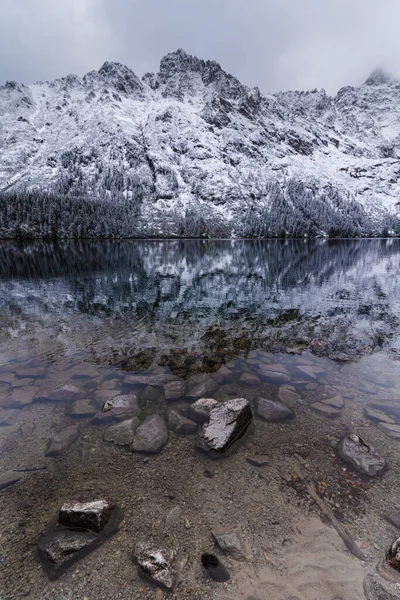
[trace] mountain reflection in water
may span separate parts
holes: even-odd
[[[0,333],[9,350],[17,353],[34,345],[37,352],[71,353],[84,351],[115,361],[123,360],[145,350],[154,356],[178,351],[198,355],[262,347],[278,351],[300,343],[310,346],[314,352],[336,358],[359,356],[383,348],[397,351],[398,347],[400,308],[399,291],[400,241],[396,239],[380,240],[309,240],[231,241],[185,240],[103,242],[81,241],[16,243],[3,241],[0,246]]]

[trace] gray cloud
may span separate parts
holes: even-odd
[[[11,78],[29,83],[39,79],[50,79],[70,73],[82,74],[101,65],[106,60],[115,60],[128,64],[139,76],[148,71],[157,71],[161,56],[180,47],[202,58],[216,59],[227,70],[249,85],[258,85],[263,92],[324,87],[332,94],[343,85],[361,83],[376,66],[381,66],[399,76],[400,39],[398,28],[400,21],[400,4],[397,0],[292,0],[6,0],[1,0],[0,41],[1,62],[0,69],[0,83]]]

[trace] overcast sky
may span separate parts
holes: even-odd
[[[13,79],[27,83],[54,78],[71,73],[81,74],[100,67],[106,59],[128,64],[140,76],[147,71],[157,71],[161,57],[179,48],[204,59],[215,59],[228,71],[250,86],[257,85],[264,93],[292,89],[309,89],[323,87],[333,94],[343,85],[358,85],[379,65],[400,76],[400,0],[0,0],[0,83]]]

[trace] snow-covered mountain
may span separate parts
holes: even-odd
[[[179,50],[162,58],[158,74],[145,74],[141,81],[127,66],[109,62],[81,78],[71,75],[54,81],[29,85],[7,82],[0,90],[0,192],[24,193],[32,191],[77,199],[81,202],[110,200],[119,208],[126,202],[126,219],[118,213],[116,219],[124,232],[148,235],[200,234],[210,230],[213,234],[250,235],[311,234],[328,232],[368,233],[385,223],[388,230],[396,226],[400,213],[400,82],[377,70],[359,87],[343,87],[335,97],[329,97],[324,90],[262,95],[258,89],[250,89],[228,74],[215,61],[203,61]],[[16,224],[4,199],[0,209],[0,232]],[[36,231],[31,212],[21,224]],[[77,226],[68,222],[65,233]],[[10,196],[9,203],[16,202],[16,196]]]

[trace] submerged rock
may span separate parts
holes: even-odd
[[[198,428],[198,424],[192,421],[187,418],[177,410],[171,410],[168,416],[168,422],[170,429],[176,433],[183,435],[188,435],[196,432]]]
[[[340,409],[344,408],[345,404],[343,398],[340,394],[336,395],[336,396],[328,398],[321,400],[322,404],[338,409]]]
[[[90,416],[96,414],[97,410],[91,403],[91,401],[87,399],[79,400],[76,401],[66,409],[66,414],[77,416]]]
[[[102,412],[106,413],[110,411],[122,410],[131,412],[133,416],[137,416],[140,412],[139,396],[135,393],[131,393],[129,394],[121,395],[117,395],[114,397],[109,399],[105,401],[102,408]]]
[[[301,398],[299,394],[295,390],[295,389],[289,386],[281,386],[278,393],[278,400],[287,406],[291,408],[296,407],[297,403]]]
[[[400,419],[400,403],[396,401],[397,402],[385,401],[374,401],[376,402],[371,402],[369,406],[374,409],[381,411],[388,415],[395,417],[396,419]]]
[[[228,368],[224,365],[222,366],[221,366],[219,370],[212,375],[213,379],[220,385],[231,383],[235,378],[235,373],[233,372]]]
[[[293,411],[287,406],[278,401],[273,401],[266,398],[259,397],[257,401],[257,414],[261,416],[264,419],[270,422],[276,422],[281,421],[292,418],[295,416]]]
[[[342,439],[338,447],[338,452],[341,458],[361,473],[370,477],[382,474],[385,470],[387,466],[386,461],[377,453],[373,447],[367,444],[358,436],[354,434],[350,434]]]
[[[168,589],[172,589],[176,582],[175,555],[175,551],[161,548],[145,543],[138,543],[135,548],[135,555],[137,560],[139,571],[142,575],[156,583],[163,586]]]
[[[159,453],[168,440],[168,431],[164,420],[158,414],[148,416],[145,420],[137,429],[131,447],[132,450],[136,452]]]
[[[85,392],[81,389],[74,385],[70,384],[60,384],[44,392],[40,397],[51,401],[60,402],[66,402],[82,398]]]
[[[230,574],[226,568],[219,560],[215,555],[207,553],[203,553],[201,559],[201,561],[203,566],[210,577],[212,579],[217,582],[227,582],[230,578]]]
[[[263,363],[257,371],[259,376],[265,381],[279,384],[282,383],[287,383],[290,381],[290,377],[289,373],[286,368],[276,364],[272,365],[264,365]]]
[[[104,528],[108,521],[115,505],[104,500],[99,500],[83,503],[67,503],[62,506],[59,513],[58,521],[60,524],[70,528],[79,528],[92,530],[98,533]]]
[[[364,413],[365,417],[373,421],[377,422],[381,422],[389,424],[395,424],[395,420],[384,413],[384,412],[367,406],[367,407],[364,408]]]
[[[23,474],[22,473],[9,470],[10,471],[5,471],[1,473],[0,474],[0,490],[4,489],[14,484],[20,480],[23,476]]]
[[[199,383],[193,387],[188,391],[187,396],[190,398],[198,399],[211,396],[215,392],[216,392],[218,388],[218,384],[213,378],[208,378],[204,381]]]
[[[168,528],[177,524],[180,520],[182,516],[182,510],[180,506],[176,506],[172,508],[166,513],[165,520],[165,524],[166,528]]]
[[[200,447],[207,451],[213,451],[217,453],[224,453],[239,439],[243,436],[251,423],[253,419],[252,411],[249,402],[243,398],[237,398],[222,403],[210,412],[209,422],[204,425],[200,434]]]
[[[340,416],[340,410],[337,409],[327,405],[320,402],[318,402],[311,404],[310,407],[313,411],[318,413],[327,418],[335,418]]]
[[[212,409],[216,408],[220,403],[214,399],[210,398],[201,398],[192,404],[189,408],[188,415],[190,419],[199,424],[203,424],[209,420],[210,413]]]
[[[267,455],[250,455],[246,457],[246,459],[251,465],[255,466],[260,467],[273,464],[272,463],[272,458]]]
[[[215,540],[222,551],[235,557],[236,558],[246,557],[247,551],[244,543],[239,532],[234,529],[230,530],[224,530],[213,532],[212,534]]]
[[[104,433],[103,439],[108,442],[112,442],[116,445],[124,446],[132,444],[136,431],[140,423],[138,419],[135,416],[134,418],[125,420],[121,422],[111,426],[106,429]]]
[[[47,456],[58,456],[64,454],[70,447],[79,437],[79,429],[77,425],[72,425],[63,429],[56,434],[48,442],[45,454]]]
[[[400,425],[394,424],[390,424],[381,422],[378,424],[378,428],[384,433],[393,439],[398,440],[400,440]]]
[[[38,546],[39,554],[55,567],[61,567],[73,557],[85,548],[97,540],[97,534],[93,531],[82,531],[77,530],[61,529],[57,534],[49,537],[44,537],[39,541]]]
[[[187,383],[181,380],[175,380],[177,381],[172,381],[164,385],[164,393],[166,401],[172,401],[177,400],[185,396],[187,389]]]
[[[35,386],[30,386],[28,387],[15,389],[10,395],[8,395],[2,405],[5,408],[14,408],[23,407],[28,405],[32,403],[38,394],[39,388]]]
[[[252,386],[259,385],[260,383],[259,377],[255,374],[250,372],[243,372],[239,380],[240,384],[248,386]]]

